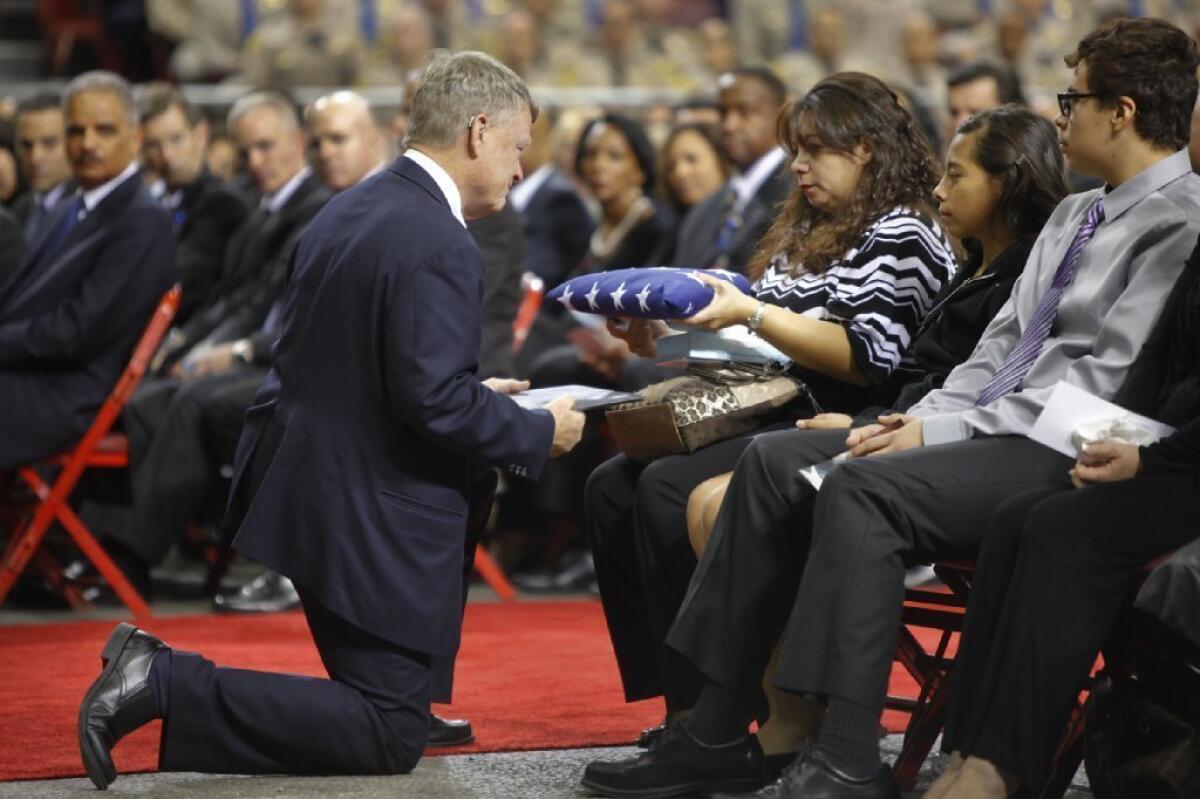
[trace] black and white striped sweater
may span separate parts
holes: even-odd
[[[811,318],[842,323],[846,329],[855,363],[873,385],[881,385],[896,367],[909,361],[910,343],[942,285],[952,278],[958,266],[950,241],[940,227],[923,214],[911,208],[897,207],[872,224],[854,247],[822,273],[795,270],[781,258],[774,259],[754,286],[755,297]],[[865,392],[852,391],[842,383],[804,374],[827,409],[852,412],[853,406],[869,400]],[[820,383],[834,384],[821,391]]]

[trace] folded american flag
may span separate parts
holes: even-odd
[[[556,300],[573,310],[613,317],[635,317],[651,319],[682,319],[692,316],[711,303],[715,290],[697,277],[699,272],[731,282],[744,293],[751,293],[751,284],[743,275],[725,270],[711,269],[704,270],[670,267],[644,267],[586,274],[571,279],[551,290],[545,297],[549,300]]]

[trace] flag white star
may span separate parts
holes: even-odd
[[[598,311],[599,307],[596,302],[596,299],[599,293],[598,284],[594,282],[591,291],[584,295],[586,298],[592,311]]]
[[[573,295],[570,287],[568,284],[564,289],[563,293],[559,300],[566,308],[570,309],[571,307],[570,301]]]
[[[689,272],[687,276],[699,284],[706,287],[709,285],[705,281],[701,279],[697,272],[693,271]]]
[[[693,304],[690,302],[684,312],[684,318],[689,317],[693,314]]]
[[[613,300],[614,308],[617,310],[624,310],[624,307],[622,303],[622,296],[626,293],[624,280],[623,280],[615,291],[609,293]]]
[[[650,285],[648,283],[644,285],[642,290],[635,295],[639,302],[640,309],[644,312],[648,313],[650,310],[647,301],[650,294]]]

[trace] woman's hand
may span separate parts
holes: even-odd
[[[813,430],[820,429],[839,429],[850,428],[853,422],[853,418],[847,414],[835,413],[821,413],[810,418],[800,419],[795,422],[796,428]]]
[[[755,312],[759,301],[743,292],[730,282],[699,272],[692,272],[695,278],[712,287],[715,293],[711,302],[704,308],[692,316],[682,321],[687,325],[713,331],[722,329],[733,325],[746,323]]]
[[[1084,444],[1083,449],[1075,466],[1069,473],[1073,484],[1078,488],[1093,483],[1115,482],[1135,477],[1141,470],[1140,451],[1138,445],[1107,441]]]
[[[623,341],[628,345],[629,351],[642,357],[651,358],[656,354],[656,341],[672,332],[667,324],[660,320],[633,318],[628,318],[617,320],[610,318],[606,323],[608,332],[613,336]]]

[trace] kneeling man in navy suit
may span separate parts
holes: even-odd
[[[437,53],[413,101],[406,153],[387,169],[330,200],[301,237],[294,258],[272,370],[247,416],[237,454],[230,510],[237,550],[294,581],[329,680],[218,667],[200,655],[180,652],[133,626],[120,624],[103,648],[103,671],[79,708],[79,741],[86,772],[100,789],[116,778],[110,750],[122,736],[155,718],[163,718],[160,769],[219,773],[390,774],[409,772],[421,757],[429,727],[434,665],[454,656],[459,644],[466,517],[472,471],[494,465],[536,480],[547,460],[575,446],[584,420],[568,398],[536,411],[524,410],[505,395],[520,384],[477,379],[483,278],[480,256],[464,221],[498,211],[521,172],[519,163],[536,111],[526,85],[511,70],[482,53]]]

